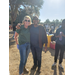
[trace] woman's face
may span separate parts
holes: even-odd
[[[26,18],[24,22],[25,27],[26,26],[29,26],[30,24],[30,19],[28,18]]]

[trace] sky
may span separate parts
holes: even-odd
[[[58,19],[58,20],[65,19],[65,0],[44,0],[44,5],[43,3],[41,10],[40,8],[40,13],[39,20],[40,18],[42,23],[43,22],[47,19],[51,20],[50,21]]]

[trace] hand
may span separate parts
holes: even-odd
[[[16,28],[19,29],[20,29],[20,26],[22,25],[17,25]]]
[[[60,34],[54,37],[59,38],[61,37]]]
[[[47,46],[45,46],[45,53],[47,50]]]
[[[18,42],[15,43],[18,45]]]
[[[62,36],[66,37],[65,36],[62,31]]]

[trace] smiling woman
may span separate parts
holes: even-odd
[[[15,35],[15,39],[17,46],[17,47],[19,50],[20,55],[20,59],[19,72],[20,75],[23,75],[23,71],[27,69],[25,67],[26,63],[30,50],[30,31],[28,26],[32,23],[29,22],[31,22],[31,18],[29,16],[25,16],[23,21],[23,25],[20,26],[20,29],[16,29]],[[17,38],[18,36],[19,34],[19,38]],[[28,72],[28,71],[27,70],[27,72]]]

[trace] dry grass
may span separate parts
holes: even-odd
[[[28,74],[24,74],[26,75],[65,75],[65,57],[63,60],[62,65],[64,68],[64,73],[59,67],[58,69],[58,64],[59,60],[58,60],[56,68],[52,69],[51,67],[54,62],[54,55],[55,51],[49,48],[48,49],[46,53],[45,53],[43,48],[42,55],[42,59],[41,72],[40,74],[37,73],[37,70],[35,70],[31,71],[31,67],[33,66],[33,57],[31,51],[29,54],[27,62],[26,67],[27,68],[30,70]],[[10,75],[19,75],[19,69],[18,71],[19,67],[20,59],[19,51],[16,46],[15,41],[16,40],[12,39],[13,33],[12,31],[9,31],[9,67]]]

